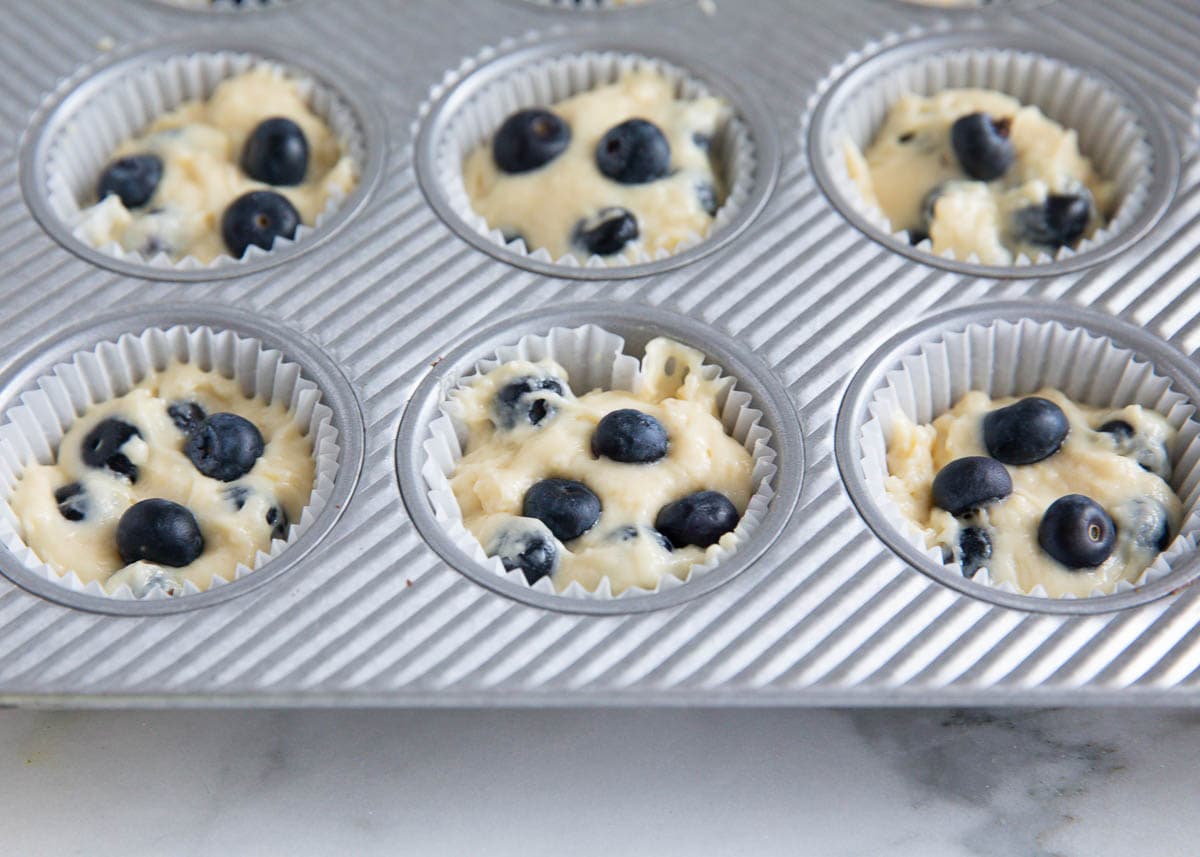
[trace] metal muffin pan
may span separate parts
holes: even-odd
[[[752,353],[703,324],[663,310],[640,305],[590,302],[548,312],[538,311],[507,320],[478,333],[442,357],[414,393],[402,419],[396,445],[397,474],[407,511],[423,537],[441,557],[473,580],[501,594],[538,607],[576,613],[603,615],[641,612],[672,607],[716,589],[746,569],[767,551],[790,518],[800,493],[804,469],[804,443],[796,411],[784,387]],[[425,458],[422,445],[447,393],[479,360],[528,334],[544,333],[555,327],[573,327],[591,323],[625,339],[625,353],[640,357],[648,340],[664,335],[704,352],[708,363],[721,366],[724,375],[737,379],[738,389],[752,396],[751,406],[763,412],[762,425],[770,431],[779,469],[773,481],[774,493],[766,517],[734,554],[713,570],[674,589],[605,600],[573,599],[514,585],[464,554],[433,514],[421,470]]]
[[[850,500],[837,466],[835,420],[852,378],[894,333],[959,307],[986,314],[989,302],[1034,298],[1067,314],[1088,305],[1149,331],[1186,356],[1200,350],[1200,303],[1193,295],[1200,263],[1200,172],[1193,128],[1200,71],[1200,20],[1185,0],[1103,6],[1079,0],[1003,7],[1003,34],[1055,39],[1063,56],[1083,51],[1146,100],[1183,154],[1179,186],[1155,225],[1103,264],[1015,279],[977,276],[917,262],[863,235],[829,202],[810,167],[803,142],[812,108],[831,73],[868,47],[941,32],[989,33],[1001,25],[994,10],[936,13],[889,0],[726,2],[710,15],[697,2],[578,16],[509,0],[292,2],[264,14],[190,16],[149,1],[132,17],[124,0],[74,0],[12,8],[0,41],[0,188],[6,317],[0,336],[7,397],[32,380],[38,342],[62,342],[94,315],[118,332],[181,303],[225,308],[276,328],[287,353],[301,356],[308,342],[344,376],[362,413],[362,472],[336,523],[307,555],[235,598],[167,615],[120,617],[64,606],[0,580],[0,702],[19,704],[124,705],[971,704],[1195,704],[1200,701],[1200,590],[1190,585],[1148,603],[1092,615],[1049,615],[969,597],[913,569],[876,536]],[[451,566],[422,536],[401,497],[400,419],[441,356],[514,318],[599,300],[650,319],[660,307],[737,342],[784,385],[804,429],[803,487],[794,510],[763,556],[726,582],[685,602],[636,613],[581,615],[526,604],[486,588]],[[449,228],[424,198],[413,161],[421,106],[448,69],[498,43],[537,51],[535,29],[549,37],[701,60],[724,82],[760,101],[779,138],[779,180],[754,220],[718,248],[633,279],[576,280],[532,272],[483,252]],[[340,228],[269,268],[189,282],[148,280],[145,272],[115,271],[67,250],[41,228],[22,199],[18,141],[37,127],[39,106],[84,83],[92,70],[120,60],[99,55],[110,39],[122,53],[176,45],[186,35],[218,46],[281,45],[313,72],[353,67],[346,84],[382,132],[380,181]],[[31,62],[28,45],[52,46]]]

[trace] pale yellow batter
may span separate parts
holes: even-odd
[[[151,579],[176,593],[187,580],[203,591],[216,575],[232,581],[238,563],[251,567],[257,552],[270,550],[272,527],[267,520],[271,506],[281,505],[292,523],[298,521],[313,487],[315,466],[310,443],[283,404],[245,398],[236,382],[189,364],[176,363],[160,373],[149,376],[124,396],[96,405],[79,418],[64,435],[54,464],[29,466],[9,499],[24,541],[40,559],[62,574],[73,571],[85,584],[97,580],[110,591],[125,582],[140,596]],[[253,422],[263,436],[266,448],[251,471],[229,484],[201,474],[184,452],[185,436],[168,415],[167,406],[177,402],[196,402],[209,414],[231,411]],[[197,519],[206,544],[202,555],[183,568],[157,567],[141,561],[126,568],[118,553],[115,532],[122,513],[135,503],[148,498],[168,499],[186,506]],[[81,457],[81,442],[92,428],[107,417],[116,417],[138,428],[142,438],[132,437],[119,449],[140,471],[134,484],[108,470],[86,466]],[[87,505],[85,520],[71,522],[60,512],[54,494],[57,489],[76,481],[84,487]],[[245,503],[237,510],[233,488]]]
[[[1099,176],[1090,161],[1080,153],[1076,133],[1047,118],[1036,106],[1023,106],[1009,95],[983,89],[946,90],[928,98],[906,93],[894,105],[864,156],[851,141],[845,144],[845,160],[850,175],[864,200],[882,211],[893,230],[908,230],[912,236],[928,234],[935,255],[949,252],[962,261],[974,256],[985,264],[1008,265],[1021,253],[1032,259],[1055,250],[1029,243],[1013,217],[1019,210],[1042,203],[1050,194],[1076,194],[1086,189],[1093,201],[1090,220],[1083,237],[1089,237],[1106,222],[1115,206],[1115,185]],[[1010,138],[1016,153],[1015,163],[1002,177],[990,182],[974,181],[963,171],[951,144],[950,128],[959,117],[978,112],[986,113],[994,119],[1011,118]],[[927,222],[923,209],[928,196],[938,188],[932,222]]]
[[[1178,532],[1182,512],[1181,502],[1160,474],[1170,475],[1163,444],[1168,448],[1176,433],[1160,415],[1135,405],[1114,411],[1078,405],[1056,390],[1046,388],[1034,394],[1058,404],[1069,420],[1070,430],[1061,450],[1037,464],[1007,467],[1014,489],[1006,499],[988,504],[964,522],[932,504],[931,486],[937,472],[953,460],[968,456],[987,456],[982,427],[984,414],[1018,401],[1018,397],[992,400],[985,394],[975,391],[964,396],[953,409],[930,424],[919,426],[897,413],[888,449],[886,492],[902,514],[926,532],[927,543],[955,552],[963,526],[982,526],[988,531],[994,549],[986,566],[994,583],[1009,583],[1026,593],[1041,585],[1052,598],[1070,594],[1083,597],[1095,590],[1111,593],[1119,581],[1136,581],[1158,553],[1157,548],[1138,543],[1133,537],[1140,502],[1153,499],[1165,507],[1172,537]],[[1103,506],[1117,525],[1117,544],[1111,556],[1099,567],[1069,570],[1046,553],[1038,543],[1038,528],[1045,511],[1056,499],[1072,493],[1088,496]],[[1096,428],[1112,420],[1123,420],[1135,429],[1134,442],[1123,445]]]
[[[109,160],[145,153],[157,154],[164,164],[163,177],[148,204],[130,211],[114,193],[81,212],[80,228],[87,241],[99,249],[116,242],[126,250],[150,256],[163,252],[175,260],[190,256],[205,264],[228,252],[221,235],[221,218],[231,202],[248,191],[268,189],[284,196],[293,204],[305,225],[312,226],[331,200],[347,195],[358,183],[355,163],[325,123],[313,113],[301,95],[297,83],[273,69],[261,66],[220,83],[207,101],[191,101],[160,117],[141,135],[122,144]],[[304,183],[294,186],[272,186],[249,178],[238,165],[246,138],[262,120],[276,117],[289,118],[302,128],[309,146],[309,164]]]
[[[528,250],[546,249],[555,260],[570,254],[583,259],[587,253],[571,242],[575,225],[607,208],[620,207],[633,213],[639,224],[639,238],[624,247],[624,254],[641,252],[652,258],[661,251],[673,252],[682,241],[709,233],[714,217],[706,210],[697,188],[710,186],[719,205],[727,192],[714,170],[706,147],[697,144],[696,138],[711,139],[728,115],[727,106],[714,96],[681,101],[668,78],[651,70],[626,74],[616,83],[584,92],[556,104],[551,108],[572,130],[568,148],[545,166],[527,173],[505,174],[494,163],[490,141],[469,154],[462,169],[465,186],[472,205],[492,229],[524,237]],[[671,148],[671,175],[646,184],[624,185],[607,177],[596,167],[595,148],[609,129],[633,117],[651,121],[663,132]]]
[[[752,458],[745,448],[726,433],[716,410],[720,382],[705,380],[701,373],[702,353],[661,337],[647,344],[641,386],[634,392],[595,390],[580,396],[545,393],[554,412],[537,426],[525,424],[506,430],[498,429],[492,418],[494,394],[512,380],[528,376],[566,378],[566,372],[553,361],[505,363],[454,394],[462,406],[468,431],[466,450],[450,481],[466,525],[490,555],[500,534],[513,527],[537,530],[554,541],[540,521],[520,517],[525,493],[535,483],[550,476],[582,481],[602,499],[602,514],[594,528],[559,549],[559,562],[552,579],[559,592],[575,581],[591,592],[607,576],[616,595],[630,587],[654,588],[665,574],[685,578],[690,568],[712,556],[719,546],[665,549],[651,532],[658,512],[665,505],[697,491],[714,490],[723,493],[742,515],[752,495]],[[671,443],[666,457],[651,464],[629,464],[593,457],[589,443],[597,424],[608,412],[630,407],[656,417],[667,429]],[[718,545],[731,548],[735,536],[727,532]],[[631,527],[638,532],[637,538],[621,538]]]

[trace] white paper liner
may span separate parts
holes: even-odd
[[[520,109],[549,106],[577,94],[613,83],[628,72],[648,70],[662,74],[673,84],[677,97],[686,100],[715,95],[706,84],[682,68],[659,59],[628,53],[592,51],[541,60],[524,66],[476,94],[449,121],[439,142],[433,169],[453,209],[464,222],[496,244],[526,257],[569,267],[620,267],[665,259],[696,246],[731,223],[752,192],[757,171],[757,158],[754,142],[746,124],[738,117],[735,104],[713,138],[710,158],[728,193],[705,235],[693,233],[681,240],[672,251],[662,250],[652,256],[639,248],[607,257],[593,256],[584,260],[571,253],[555,260],[546,249],[528,250],[523,240],[506,241],[501,229],[491,229],[484,218],[473,209],[462,175],[463,162],[472,151],[488,142],[506,118]],[[496,53],[493,49],[462,65],[459,74],[463,76]]]
[[[172,362],[186,362],[238,381],[247,397],[285,402],[297,425],[312,439],[315,468],[313,490],[298,520],[291,523],[286,539],[273,539],[268,552],[258,551],[251,567],[239,564],[228,577],[213,577],[213,588],[244,577],[277,556],[311,527],[331,496],[340,457],[340,446],[331,408],[322,403],[322,393],[315,383],[302,376],[301,366],[286,360],[280,351],[266,348],[259,340],[228,331],[215,331],[208,327],[190,328],[182,326],[151,328],[138,335],[128,335],[75,355],[36,380],[37,389],[26,393],[6,412],[0,435],[0,541],[37,575],[67,588],[95,596],[140,600],[172,597],[156,586],[138,599],[126,584],[109,594],[98,580],[84,584],[72,570],[60,571],[43,562],[20,536],[20,524],[8,501],[27,466],[55,463],[59,444],[75,420],[96,404],[125,394],[151,372],[164,369]],[[188,580],[180,594],[184,596],[201,591]]]
[[[653,4],[655,0],[616,0],[527,0],[525,1],[540,6],[567,9],[590,10],[617,10],[627,8],[634,8]]]
[[[596,388],[636,391],[641,379],[641,360],[624,352],[625,339],[592,324],[576,328],[555,328],[545,335],[526,335],[513,346],[498,349],[495,355],[478,361],[473,372],[447,383],[440,410],[442,414],[431,422],[428,438],[422,443],[426,456],[422,469],[432,507],[446,531],[465,554],[512,583],[538,591],[572,598],[607,599],[632,597],[672,589],[711,571],[738,550],[736,546],[751,537],[763,520],[774,493],[771,483],[776,471],[776,450],[771,446],[772,433],[761,424],[762,411],[755,409],[750,395],[737,389],[736,380],[722,374],[719,367],[704,363],[702,370],[706,379],[722,379],[717,403],[726,432],[743,445],[752,456],[752,497],[734,533],[734,546],[712,548],[713,559],[694,565],[684,579],[665,573],[655,588],[631,587],[614,597],[609,577],[602,578],[595,591],[588,591],[576,580],[559,593],[549,578],[542,578],[530,587],[521,570],[507,571],[499,558],[488,558],[478,540],[467,530],[449,480],[462,456],[467,433],[458,402],[449,398],[450,392],[507,361],[520,360],[535,362],[545,359],[557,361],[567,372],[572,390],[579,396]]]
[[[1177,561],[1193,553],[1200,538],[1200,422],[1195,421],[1196,407],[1148,362],[1107,338],[1079,328],[1068,328],[1058,322],[1021,321],[974,324],[923,343],[915,354],[904,357],[873,395],[860,435],[861,469],[872,498],[909,541],[935,563],[962,573],[960,563],[944,561],[940,545],[926,546],[926,532],[906,518],[886,494],[887,452],[897,412],[918,424],[926,424],[947,411],[967,392],[978,390],[994,398],[1031,394],[1044,387],[1056,388],[1078,403],[1114,410],[1134,403],[1163,415],[1178,434],[1169,452],[1173,466],[1170,485],[1182,501],[1184,511],[1179,534],[1135,582],[1119,581],[1113,592],[1128,591],[1169,575]],[[980,569],[972,580],[1010,592],[1022,592],[1011,583],[993,583],[986,569]],[[1050,597],[1041,585],[1023,594]],[[1109,594],[1095,588],[1090,597]]]
[[[846,167],[843,147],[848,139],[864,154],[875,138],[893,104],[906,92],[926,96],[951,88],[982,88],[1006,93],[1024,104],[1037,106],[1049,119],[1077,132],[1079,148],[1102,177],[1115,183],[1117,204],[1107,224],[1073,248],[1060,247],[1053,256],[1045,252],[1032,259],[1022,253],[1014,259],[1013,266],[1050,263],[1099,246],[1128,227],[1145,206],[1154,166],[1154,152],[1144,126],[1112,86],[1056,59],[1030,52],[996,48],[959,48],[923,56],[866,82],[846,102],[821,143],[820,155],[857,213],[876,229],[908,244],[908,232],[895,229],[881,210],[863,198]],[[927,238],[916,246],[932,255],[932,244]],[[982,264],[974,253],[965,262]],[[947,250],[942,257],[954,259],[953,250]]]
[[[163,61],[150,62],[120,76],[87,101],[49,144],[45,164],[47,198],[54,212],[81,243],[92,246],[80,225],[82,211],[94,204],[97,179],[119,145],[142,132],[152,121],[187,101],[207,99],[220,82],[253,69],[266,68],[296,83],[305,102],[329,127],[345,153],[349,155],[359,177],[365,160],[366,142],[362,126],[350,105],[337,92],[298,69],[245,53],[221,51],[183,54]],[[96,249],[119,259],[162,269],[194,270],[224,267],[254,260],[304,241],[346,202],[344,195],[334,192],[312,226],[301,224],[294,239],[277,238],[270,251],[252,245],[240,259],[224,254],[206,264],[191,256],[174,261],[164,252],[149,257],[113,242]]]

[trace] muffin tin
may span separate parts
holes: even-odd
[[[517,0],[292,2],[272,5],[271,13],[186,11],[148,0],[131,16],[124,0],[77,1],[10,10],[0,51],[7,86],[0,93],[0,212],[6,322],[0,329],[0,411],[7,409],[54,360],[127,332],[177,322],[240,330],[279,348],[334,399],[343,457],[334,494],[320,521],[268,566],[228,586],[163,604],[170,614],[112,615],[107,603],[59,603],[0,558],[0,703],[89,705],[986,704],[1194,704],[1200,701],[1200,603],[1191,556],[1179,556],[1179,575],[1127,598],[1027,603],[949,585],[887,535],[861,499],[846,447],[871,380],[907,341],[897,330],[929,332],[963,314],[977,320],[1039,311],[1089,329],[1137,330],[1137,348],[1190,399],[1200,338],[1197,116],[1200,20],[1183,0],[1100,6],[1077,0],[937,11],[891,0],[674,3],[593,14]],[[766,522],[732,562],[636,607],[587,612],[512,597],[439,542],[412,466],[420,427],[460,366],[492,346],[559,323],[577,325],[600,319],[696,343],[773,410],[774,438],[787,441]],[[1155,154],[1150,213],[1128,243],[1017,271],[967,271],[905,254],[864,234],[827,196],[812,144],[825,99],[886,49],[926,39],[1001,45],[1055,43],[1054,56],[1095,68],[1131,97]],[[645,270],[574,275],[522,266],[457,234],[424,197],[418,162],[439,111],[454,110],[476,68],[536,57],[544,46],[612,49],[665,59],[718,86],[752,128],[765,190],[739,229]],[[363,192],[336,229],[323,226],[296,249],[209,275],[129,269],[70,250],[41,226],[38,149],[62,105],[103,85],[106,67],[198,49],[257,52],[293,62],[352,101],[367,131]]]

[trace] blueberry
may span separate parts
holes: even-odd
[[[223,495],[227,498],[234,507],[236,511],[240,511],[244,508],[246,501],[251,493],[250,489],[242,485],[230,485],[224,489]]]
[[[582,535],[595,525],[601,515],[601,502],[594,492],[582,483],[568,479],[552,478],[535,483],[527,492],[524,498],[522,516],[541,520],[556,538],[563,542],[568,542]]]
[[[983,420],[984,441],[989,454],[1003,463],[1011,465],[1024,465],[1038,462],[1054,454],[1061,448],[1070,428],[1066,415],[1055,403],[1041,397],[1028,397],[1008,406],[988,413]]]
[[[1129,502],[1125,512],[1130,525],[1132,539],[1139,546],[1161,552],[1166,548],[1170,541],[1170,524],[1167,511],[1161,502],[1150,498],[1137,498]]]
[[[979,527],[967,527],[962,530],[959,537],[959,553],[958,560],[962,568],[963,575],[968,578],[973,578],[981,568],[986,567],[992,556],[992,542],[986,530]]]
[[[511,571],[520,569],[530,586],[545,577],[551,576],[554,572],[558,561],[558,551],[553,541],[541,529],[509,529],[501,532],[494,542],[489,555],[499,557],[505,569]]]
[[[592,436],[591,447],[593,455],[624,463],[651,463],[666,456],[669,448],[669,437],[661,422],[649,414],[633,409],[620,409],[609,413],[600,420]]]
[[[636,526],[628,525],[614,531],[611,538],[618,541],[627,542],[636,540],[644,534],[653,539],[665,550],[669,552],[673,551],[674,547],[668,538],[657,529],[649,528],[640,529]]]
[[[1116,419],[1104,423],[1096,430],[1102,433],[1106,433],[1112,435],[1114,442],[1119,447],[1123,446],[1132,441],[1135,431],[1132,425],[1124,420]]]
[[[562,397],[566,392],[563,383],[557,378],[528,376],[511,381],[497,392],[492,408],[495,421],[501,429],[510,430],[521,424],[538,425],[556,413],[556,408],[543,394],[552,394]]]
[[[252,178],[270,185],[297,185],[303,182],[307,171],[309,156],[308,143],[303,131],[293,120],[281,117],[265,119],[254,129],[245,141],[241,157],[241,168]]]
[[[1015,159],[1015,150],[1009,136],[1011,120],[1007,118],[995,120],[985,113],[977,112],[961,117],[954,122],[951,128],[951,144],[957,158],[964,171],[972,178],[983,181],[991,181],[1000,177],[1011,167]]]
[[[107,469],[136,483],[138,478],[138,468],[120,450],[123,445],[133,437],[141,437],[141,432],[134,426],[116,418],[107,418],[96,425],[84,438],[81,447],[82,458],[85,464],[92,468]]]
[[[84,520],[87,515],[87,498],[83,486],[77,482],[72,482],[55,490],[54,497],[61,515],[67,520],[76,522]]]
[[[1070,569],[1093,568],[1100,565],[1112,554],[1116,541],[1116,525],[1104,509],[1092,499],[1077,493],[1058,498],[1046,511],[1038,529],[1038,541],[1042,548],[1052,557]]]
[[[254,424],[236,414],[226,413],[216,413],[206,418],[192,430],[185,444],[184,451],[197,469],[206,476],[225,482],[232,482],[249,472],[263,452],[264,444],[262,435]]]
[[[186,434],[190,433],[194,427],[205,419],[207,415],[203,408],[195,402],[176,402],[169,405],[167,409],[168,414],[175,426],[182,432]]]
[[[960,516],[982,505],[1003,499],[1011,494],[1013,487],[1011,477],[1003,464],[994,459],[981,456],[971,456],[953,460],[938,472],[932,483],[932,494],[935,505],[955,516]]]
[[[696,189],[697,197],[703,210],[711,217],[715,216],[719,207],[715,186],[711,183],[705,182],[697,185]]]
[[[251,245],[269,250],[278,237],[293,238],[300,224],[300,215],[294,207],[283,195],[270,191],[251,191],[235,199],[224,212],[221,225],[223,239],[232,256],[240,259]]]
[[[159,565],[182,567],[192,563],[204,550],[204,540],[195,517],[186,507],[165,499],[148,499],[133,505],[120,517],[116,535],[118,551],[126,565],[143,560]]]
[[[910,244],[917,245],[930,238],[932,227],[936,213],[936,205],[938,200],[944,192],[944,185],[938,185],[929,191],[923,199],[921,207],[921,225],[908,230]]]
[[[694,145],[702,151],[707,152],[711,150],[712,142],[712,137],[699,132],[693,132],[691,139]]]
[[[595,215],[577,222],[573,232],[572,242],[590,255],[609,256],[621,252],[628,243],[637,240],[640,234],[638,222],[635,216],[624,208],[605,208]]]
[[[633,118],[611,128],[598,143],[595,154],[598,170],[607,177],[622,184],[640,184],[654,181],[667,175],[669,171],[671,152],[669,143],[657,126],[645,120]]]
[[[568,147],[571,137],[571,129],[565,121],[548,110],[532,109],[520,111],[508,117],[497,132],[493,141],[493,158],[498,168],[503,172],[511,174],[525,173],[540,168],[556,158]]]
[[[1081,195],[1066,195],[1052,194],[1040,205],[1027,207],[1016,212],[1014,216],[1018,233],[1031,244],[1052,248],[1073,245],[1081,238],[1087,227],[1091,216],[1091,205],[1089,199]]]
[[[700,491],[664,506],[656,517],[655,526],[677,549],[692,545],[704,548],[716,543],[724,534],[733,530],[737,525],[740,516],[731,501],[723,495],[714,491]]]
[[[272,539],[282,539],[286,538],[290,523],[286,511],[282,506],[275,505],[268,510],[265,516],[266,523],[272,527],[271,534]]]
[[[162,177],[163,171],[163,162],[158,156],[151,154],[143,154],[124,157],[109,164],[101,175],[97,188],[97,196],[101,200],[111,194],[116,194],[126,208],[133,209],[143,206],[151,199]]]

